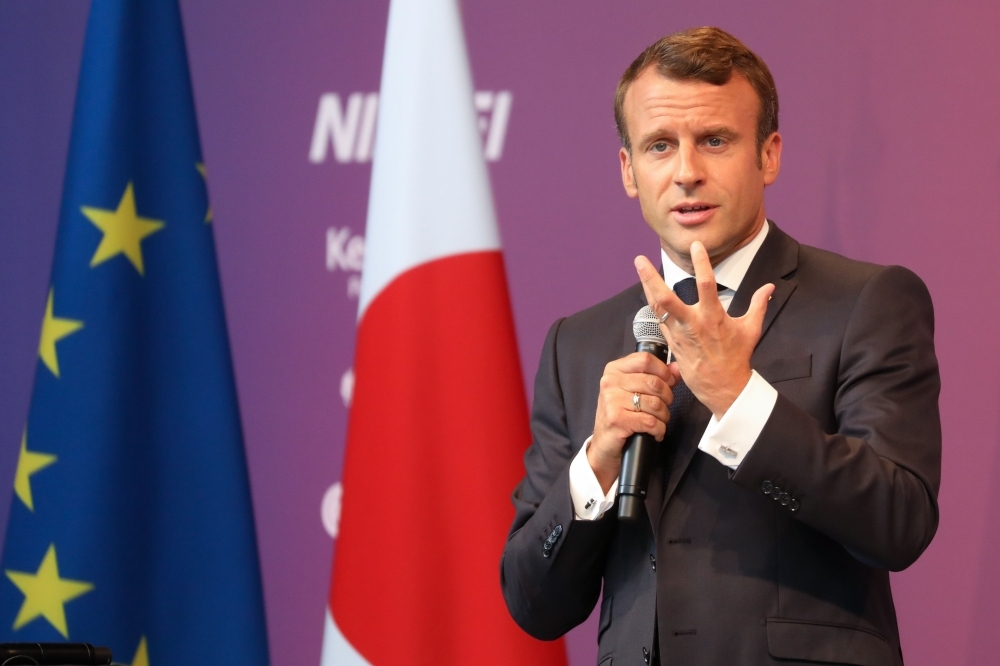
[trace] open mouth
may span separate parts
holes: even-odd
[[[685,226],[691,226],[701,224],[707,222],[714,214],[714,210],[718,207],[710,204],[693,203],[677,205],[672,209],[675,221]]]

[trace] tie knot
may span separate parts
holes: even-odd
[[[675,294],[679,297],[681,301],[687,305],[693,305],[699,302],[699,297],[695,278],[688,277],[676,283],[673,288]]]
[[[676,283],[673,288],[675,294],[679,297],[681,301],[687,305],[693,305],[699,302],[699,297],[696,280],[692,277],[688,277]],[[720,292],[726,289],[725,285],[717,284],[717,290]]]

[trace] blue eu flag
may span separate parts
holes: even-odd
[[[267,644],[251,500],[198,134],[177,0],[93,0],[87,29],[50,286],[47,294],[31,408],[22,440],[0,578],[0,641],[79,641],[111,646],[118,662],[158,666],[186,664],[267,664]]]

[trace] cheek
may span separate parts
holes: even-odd
[[[763,180],[763,172],[756,169],[756,163],[745,165],[740,169],[731,174],[730,186],[727,193],[734,205],[739,208],[752,207],[758,204],[761,199],[764,185]]]
[[[653,206],[662,198],[669,188],[669,186],[664,184],[666,181],[659,173],[647,171],[636,182],[639,198],[644,207],[649,206]]]
[[[660,160],[651,160],[644,164],[641,171],[638,175],[640,186],[657,193],[669,188],[673,181],[672,174],[672,168],[670,160],[662,159]]]

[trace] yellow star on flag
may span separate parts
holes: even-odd
[[[86,206],[80,207],[83,213],[104,235],[89,265],[93,267],[119,254],[123,254],[129,259],[140,275],[144,275],[144,267],[141,246],[141,241],[148,236],[160,230],[166,225],[161,221],[138,216],[135,204],[133,184],[129,182],[118,206],[114,211]]]
[[[130,666],[149,666],[146,636],[142,636],[136,652]]]
[[[200,163],[196,163],[196,167],[199,172],[206,181],[206,188],[207,186],[207,172],[206,168],[204,164],[199,162]],[[207,210],[204,221],[206,223],[210,223],[213,219],[213,214],[211,205],[209,203]]]
[[[15,475],[14,489],[16,494],[29,510],[33,511],[33,502],[30,481],[31,475],[51,465],[57,461],[57,456],[49,454],[28,451],[26,447],[26,430],[22,437],[19,459]]]
[[[55,317],[53,312],[54,306],[54,289],[50,288],[43,320],[39,351],[40,358],[44,363],[57,378],[60,376],[56,348],[57,342],[82,328],[85,324],[81,321]]]
[[[69,637],[64,608],[64,604],[92,590],[94,586],[87,582],[60,578],[58,569],[55,545],[51,544],[35,574],[9,570],[5,571],[7,578],[26,596],[13,625],[13,629],[17,630],[40,616],[45,618],[65,639]]]

